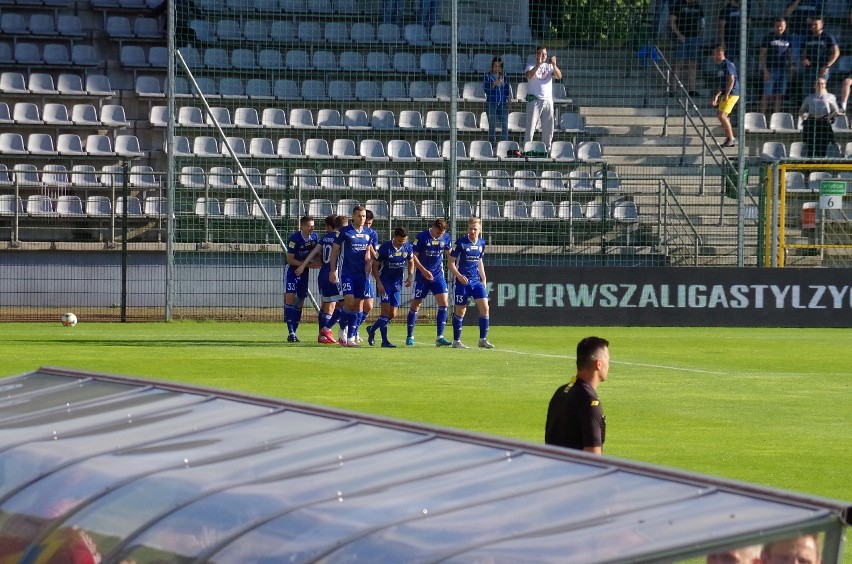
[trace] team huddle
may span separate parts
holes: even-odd
[[[287,265],[284,278],[285,294],[285,321],[289,331],[287,342],[299,342],[297,335],[304,301],[308,293],[309,269],[319,269],[318,284],[322,302],[318,317],[318,343],[357,347],[362,340],[358,330],[372,310],[374,297],[380,298],[380,315],[374,323],[366,327],[368,345],[374,346],[377,332],[381,338],[381,348],[397,348],[388,340],[387,326],[396,316],[401,302],[402,286],[414,287],[408,313],[406,346],[414,346],[414,329],[422,300],[432,292],[438,307],[436,319],[436,347],[468,348],[461,340],[464,316],[469,302],[473,298],[479,312],[479,348],[492,349],[493,345],[488,341],[489,319],[485,266],[482,260],[486,244],[481,235],[481,219],[468,218],[466,235],[452,244],[446,220],[439,218],[415,236],[413,243],[408,241],[408,231],[403,227],[396,228],[391,239],[380,244],[378,233],[372,229],[373,214],[362,206],[355,206],[350,220],[344,216],[332,215],[325,218],[326,234],[320,239],[314,231],[314,219],[309,216],[301,217],[299,230],[289,236],[287,248]],[[454,279],[453,341],[446,339],[444,334],[449,315],[448,285],[444,269],[444,258]],[[339,325],[338,339],[333,334],[334,325]]]

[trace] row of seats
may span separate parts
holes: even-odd
[[[381,44],[389,46],[407,45],[420,48],[439,47],[449,48],[451,44],[451,29],[449,25],[437,24],[428,31],[423,25],[414,23],[402,27],[393,23],[383,23],[376,26],[367,22],[305,21],[249,19],[244,20],[220,19],[212,21],[195,19],[188,22],[196,41],[205,44],[215,44],[223,41],[260,43],[267,42],[302,44],[344,44],[367,45]],[[489,45],[500,46],[510,45],[528,46],[533,44],[528,25],[514,24],[510,26],[502,22],[489,22],[484,26],[476,23],[458,24],[458,43],[460,47]],[[120,22],[120,30],[130,30],[130,22]],[[112,36],[108,20],[107,33]]]
[[[69,66],[80,67],[90,67],[97,66],[103,63],[103,57],[98,53],[93,45],[87,44],[73,44],[70,50],[65,44],[53,43],[48,43],[42,46],[36,43],[27,41],[15,41],[14,48],[8,43],[0,41],[0,64],[14,64],[30,66],[48,65],[65,67]]]
[[[5,11],[0,15],[0,34],[9,35],[30,36],[47,38],[56,37],[81,38],[85,36],[80,18],[76,15],[62,14],[55,19],[53,13],[35,13],[30,15],[21,13]]]
[[[132,124],[127,119],[124,107],[120,105],[108,104],[102,106],[99,113],[95,106],[90,104],[74,104],[69,112],[65,104],[57,103],[45,103],[41,110],[39,105],[27,102],[19,102],[14,104],[11,112],[8,104],[0,101],[0,124],[12,124],[28,126],[48,125],[61,126],[79,126],[103,128],[119,128],[128,127]]]
[[[143,11],[149,10],[160,6],[163,0],[90,0],[92,7],[106,11],[118,9],[124,10]],[[60,1],[58,0],[45,0],[48,1]]]
[[[172,154],[176,157],[190,157],[215,158],[230,157],[232,151],[238,158],[366,160],[372,162],[442,162],[451,158],[452,145],[449,140],[444,140],[440,151],[436,142],[431,140],[416,140],[413,151],[409,141],[399,139],[389,140],[386,145],[378,139],[363,139],[357,145],[352,138],[333,139],[331,147],[326,139],[307,139],[304,152],[300,140],[295,138],[279,138],[276,143],[271,138],[259,137],[246,140],[240,137],[226,137],[230,148],[214,136],[196,136],[192,141],[186,136],[175,136]],[[505,160],[525,161],[528,157],[518,156],[513,152],[520,153],[521,147],[515,141],[500,141],[495,148],[489,141],[471,141],[469,147],[462,141],[456,141],[456,160],[492,161]],[[548,158],[560,162],[576,162],[599,163],[605,162],[600,144],[593,141],[579,142],[576,151],[572,142],[558,141],[552,143]],[[539,154],[548,154],[542,141],[533,141],[524,144],[524,151],[533,151]],[[0,153],[4,153],[3,137],[0,135]],[[547,158],[529,157],[538,162],[546,162]]]
[[[425,102],[450,101],[452,97],[452,87],[450,81],[441,81],[434,83],[427,81],[414,81],[408,82],[393,80],[378,81],[368,80],[349,81],[345,80],[324,81],[312,79],[301,81],[290,79],[243,78],[227,76],[217,79],[210,77],[195,77],[199,88],[207,98],[270,100],[353,101],[382,101],[399,102],[416,101]],[[138,76],[136,82],[136,92],[141,97],[161,98],[165,96],[165,88],[156,77]],[[484,93],[481,81],[463,82],[461,93],[456,92],[456,100],[480,103],[484,102]],[[184,98],[196,96],[196,91],[184,77],[177,76],[174,82],[175,97]],[[525,81],[510,89],[510,102],[525,103],[528,87]],[[553,86],[554,103],[558,105],[571,103],[564,85],[556,82]]]
[[[590,201],[585,204],[575,201],[561,201],[563,202],[510,200],[501,204],[494,200],[483,200],[474,206],[467,200],[455,200],[456,217],[480,217],[486,220],[584,220],[599,221],[609,219],[632,224],[639,220],[639,212],[635,203],[629,200],[618,200],[608,206],[602,201]],[[262,207],[271,218],[288,215],[296,217],[306,214],[318,219],[334,214],[349,216],[353,207],[362,203],[355,199],[342,199],[335,203],[327,199],[312,199],[306,205],[292,199],[289,204],[289,214],[286,200],[279,204],[270,198],[250,203],[244,198],[228,198],[221,202],[218,198],[201,197],[196,200],[194,214],[204,217],[218,217],[240,219],[263,218]],[[365,207],[373,212],[376,219],[419,220],[446,217],[446,210],[443,201],[431,199],[418,202],[408,199],[394,200],[390,206],[386,200],[375,199],[364,202]]]
[[[367,169],[353,169],[346,173],[339,169],[323,169],[319,174],[313,169],[289,169],[272,167],[262,172],[256,168],[245,168],[249,180],[256,189],[286,190],[291,187],[309,191],[387,190],[400,191],[445,191],[446,187],[444,170],[436,170],[427,175],[426,171],[415,169],[402,172],[388,169],[378,170],[375,175]],[[619,177],[615,171],[597,171],[593,176],[589,171],[575,170],[565,174],[559,171],[547,171],[518,170],[511,173],[502,169],[489,170],[484,174],[477,170],[465,169],[459,171],[458,189],[465,191],[493,191],[562,192],[570,190],[576,192],[617,192],[621,190]],[[0,187],[12,187],[16,185],[21,188],[64,187],[87,189],[124,186],[123,168],[118,165],[104,165],[99,171],[92,165],[74,165],[70,170],[61,164],[49,164],[39,168],[29,163],[18,163],[10,170],[0,163]],[[229,167],[213,167],[207,172],[200,167],[182,167],[178,181],[183,188],[202,190],[208,188],[226,190],[249,187],[244,177]],[[135,165],[129,168],[128,185],[135,189],[160,189],[163,177],[147,165]],[[797,187],[793,176],[788,177],[788,186]]]
[[[799,134],[802,130],[802,123],[800,119],[796,119],[792,114],[784,112],[778,112],[771,114],[769,123],[767,123],[765,115],[759,112],[748,112],[745,116],[744,126],[746,133],[753,134]],[[847,116],[843,115],[835,118],[832,124],[832,128],[835,133],[846,134],[852,134]]]
[[[58,196],[55,200],[46,195],[37,194],[28,196],[26,200],[14,195],[0,193],[0,217],[23,216],[38,218],[96,218],[123,217],[125,210],[125,202],[127,202],[127,217],[138,218],[162,219],[167,216],[166,197],[154,196],[145,198],[144,205],[136,196],[124,197],[117,197],[114,208],[110,199],[105,196],[88,196],[85,201],[75,195]]]
[[[43,8],[55,9],[56,8],[67,8],[70,4],[69,0],[5,0],[4,4],[16,5],[26,9]]]
[[[88,196],[85,201],[75,195],[58,196],[55,200],[46,195],[38,194],[28,196],[26,200],[12,194],[0,194],[0,217],[69,218],[75,219],[123,217],[125,213],[130,218],[164,219],[167,213],[166,197],[152,196],[145,198],[144,204],[135,196],[116,198],[115,208],[108,196]],[[455,210],[458,217],[481,217],[486,220],[589,220],[598,221],[609,219],[629,223],[637,222],[640,214],[635,204],[628,200],[619,200],[611,204],[608,212],[606,204],[600,201],[590,201],[584,205],[576,201],[563,202],[510,200],[501,204],[494,200],[483,200],[474,207],[468,200],[456,200]],[[194,212],[198,216],[243,219],[253,218],[258,219],[264,218],[263,209],[272,218],[287,216],[298,217],[307,214],[319,219],[333,214],[348,216],[359,201],[352,199],[339,200],[335,205],[328,199],[313,199],[306,204],[293,200],[280,202],[267,198],[251,202],[244,198],[226,198],[223,206],[218,199],[201,197],[196,200]],[[431,219],[446,216],[445,206],[441,200],[422,200],[419,205],[414,200],[400,199],[389,205],[387,201],[375,199],[364,203],[379,221],[391,218],[403,220]]]
[[[90,74],[85,77],[85,86],[82,78],[78,74],[60,73],[55,82],[52,75],[48,73],[34,72],[25,77],[22,73],[11,71],[0,73],[0,93],[14,95],[20,95],[35,94],[40,96],[49,95],[58,95],[72,97],[96,96],[101,97],[111,97],[116,95],[107,76],[98,74]]]
[[[107,17],[105,25],[105,32],[110,39],[164,39],[159,20],[155,18],[143,17],[141,16],[133,18],[132,24],[130,17],[113,15]]]
[[[375,173],[366,169],[353,169],[346,173],[339,169],[323,169],[319,174],[313,169],[302,169],[268,168],[263,174],[258,168],[246,168],[246,175],[254,187],[275,190],[284,190],[290,187],[304,191],[399,191],[444,192],[446,187],[444,170],[436,170],[428,174],[425,170],[412,169],[401,172],[390,169],[380,169]],[[458,174],[458,189],[464,191],[547,192],[600,192],[615,193],[621,190],[620,180],[616,171],[598,171],[594,174],[584,170],[573,170],[566,174],[559,171],[516,170],[511,173],[502,169],[489,170],[484,174],[477,170],[463,169]],[[244,189],[248,187],[245,177],[229,167],[210,167],[209,172],[198,166],[181,167],[179,182],[181,187],[193,190],[225,190]]]
[[[309,0],[305,2],[301,0],[193,0],[194,7],[197,11],[213,13],[247,13],[252,11],[279,15],[281,12],[292,13],[312,13],[324,16],[336,14],[351,16],[361,14],[362,10],[358,6],[357,0],[335,0],[331,3],[327,0]],[[142,0],[93,0],[97,2],[125,2]],[[374,7],[377,11],[381,9],[381,5],[376,3]]]
[[[0,164],[0,187],[9,188],[16,186],[27,189],[48,187],[65,188],[92,189],[122,187],[124,183],[124,168],[119,165],[104,165],[98,170],[92,165],[74,165],[70,170],[60,164],[49,164],[39,168],[29,163],[20,163],[13,166],[11,172],[4,164]],[[149,165],[134,165],[129,170],[127,182],[130,187],[145,190],[161,188],[161,175],[157,175]]]
[[[163,69],[164,70],[168,67],[169,59],[167,47],[159,45],[153,45],[149,47],[145,47],[140,45],[131,45],[123,44],[120,49],[119,59],[122,66],[132,69],[147,68]]]
[[[820,190],[820,182],[824,180],[845,180],[847,183],[847,193],[852,193],[852,172],[844,172],[840,173],[836,176],[829,172],[825,171],[820,171],[810,172],[806,178],[803,172],[795,171],[790,171],[785,174],[785,188],[787,192],[801,192],[814,193],[818,194]]]
[[[146,154],[141,150],[139,140],[135,135],[116,135],[114,147],[112,138],[108,135],[98,134],[87,135],[84,140],[80,135],[67,133],[58,135],[55,145],[52,135],[43,133],[29,133],[26,143],[20,133],[0,133],[0,155],[65,156],[112,157],[118,156],[131,158],[142,157]]]
[[[781,159],[795,159],[802,160],[807,159],[808,151],[806,143],[799,141],[790,143],[788,150],[786,143],[776,141],[766,141],[762,145],[760,158],[764,161],[777,161]],[[826,155],[816,157],[821,158],[852,159],[852,142],[848,142],[843,151],[837,143],[831,143],[827,146]]]
[[[334,71],[360,73],[424,74],[438,76],[447,76],[451,68],[451,55],[430,51],[418,54],[406,51],[397,51],[391,54],[384,51],[369,51],[366,55],[350,50],[338,54],[329,50],[316,50],[312,53],[302,49],[293,49],[283,52],[274,48],[265,48],[257,50],[246,48],[229,49],[217,47],[208,48],[201,51],[191,47],[183,47],[180,52],[188,66],[194,70],[237,71],[263,70],[270,71]],[[480,74],[490,71],[494,53],[476,53],[471,57],[466,55],[457,57],[458,74]],[[520,82],[527,65],[534,63],[532,58],[510,53],[500,55],[504,62],[504,69],[511,82]],[[126,45],[121,50],[122,61],[125,66],[145,66],[140,58],[140,50],[130,48],[141,46]],[[138,65],[134,60],[130,55],[136,58]]]
[[[281,129],[289,128],[310,130],[319,129],[334,129],[388,131],[396,130],[413,131],[429,130],[446,132],[450,130],[449,116],[446,111],[438,110],[427,111],[425,118],[418,110],[403,110],[396,114],[389,110],[373,110],[369,117],[364,110],[348,109],[341,114],[337,109],[319,109],[315,118],[311,109],[293,108],[287,114],[280,108],[265,108],[259,113],[256,108],[246,107],[236,108],[232,119],[230,110],[226,107],[211,107],[209,113],[196,106],[183,106],[178,108],[174,126],[206,129],[213,128],[216,122],[222,129],[234,127],[252,129],[260,128]],[[457,111],[456,116],[457,131],[481,132],[489,130],[487,112],[478,114],[468,111]],[[561,112],[557,121],[557,131],[569,133],[582,133],[586,131],[584,120],[580,114],[573,112]],[[169,126],[167,106],[152,106],[149,116],[150,123],[156,127],[165,127]],[[508,116],[508,131],[524,133],[526,125],[526,112],[510,112]]]
[[[801,123],[796,120],[792,114],[785,112],[776,112],[771,115],[768,124],[764,113],[758,112],[748,112],[745,114],[744,127],[746,133],[755,134],[783,133],[788,134],[801,133]]]

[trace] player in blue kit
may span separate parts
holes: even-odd
[[[284,279],[285,293],[285,320],[288,330],[287,342],[300,342],[296,334],[301,317],[303,303],[308,291],[309,275],[302,270],[302,275],[297,275],[296,270],[304,264],[310,269],[319,265],[307,263],[307,258],[318,242],[318,237],[314,232],[314,219],[310,216],[303,216],[300,220],[300,230],[295,232],[289,237],[287,245],[287,266]]]
[[[479,320],[479,347],[487,349],[495,348],[487,339],[489,327],[489,309],[486,282],[486,277],[483,259],[486,245],[485,240],[480,237],[481,229],[481,220],[477,218],[469,218],[467,228],[467,235],[457,241],[450,254],[452,258],[448,265],[455,278],[454,291],[453,341],[452,348],[468,349],[461,341],[461,337],[464,316],[470,299],[474,299],[480,315]]]
[[[392,240],[384,242],[377,251],[377,257],[373,262],[373,271],[376,282],[377,295],[381,297],[381,314],[378,320],[371,326],[367,327],[368,339],[368,344],[373,347],[375,343],[375,331],[380,330],[382,339],[381,346],[385,348],[397,348],[387,339],[387,326],[396,316],[400,303],[403,275],[407,272],[405,283],[406,288],[411,286],[414,272],[414,249],[408,241],[408,231],[403,227],[396,227]]]
[[[374,280],[372,276],[372,266],[371,261],[368,261],[368,282],[370,290],[370,297],[364,299],[362,303],[362,309],[359,315],[357,326],[359,327],[367,318],[373,307],[373,296],[376,296],[376,290]],[[374,213],[370,210],[366,208],[365,228],[370,230],[371,243],[377,251],[380,244],[379,235],[372,227],[374,219]],[[361,343],[362,340],[356,328],[356,342]]]
[[[344,216],[333,215],[325,217],[326,234],[319,241],[319,245],[315,246],[302,265],[296,269],[296,275],[301,276],[306,267],[306,263],[311,263],[320,253],[322,264],[319,271],[318,282],[321,298],[321,306],[318,316],[319,332],[317,342],[324,344],[338,344],[330,330],[339,319],[341,310],[337,306],[338,302],[342,301],[343,297],[337,284],[332,284],[329,280],[330,261],[332,248],[338,235],[338,230],[343,226],[348,224],[348,218]]]
[[[371,241],[371,230],[365,227],[366,211],[364,207],[359,205],[354,208],[351,223],[341,229],[332,249],[330,261],[329,282],[336,284],[339,278],[341,290],[344,296],[344,301],[341,316],[341,324],[344,331],[344,337],[340,342],[341,346],[358,347],[355,337],[363,300],[371,296],[367,273],[368,264],[375,256],[375,250]],[[341,273],[338,278],[338,267]]]
[[[448,346],[452,343],[443,337],[448,315],[448,290],[444,270],[443,260],[445,254],[449,257],[451,241],[450,236],[447,232],[448,224],[443,218],[438,218],[433,223],[431,227],[417,234],[413,244],[416,270],[413,297],[407,317],[407,336],[406,345],[413,346],[414,342],[413,334],[417,316],[421,302],[430,292],[434,295],[438,306],[436,322],[437,335],[436,346]]]

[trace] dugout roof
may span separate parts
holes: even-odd
[[[310,562],[314,561],[421,562],[635,562],[668,561],[810,532],[824,532],[825,562],[833,562],[842,546],[842,532],[850,514],[848,504],[529,443],[471,434],[296,403],[144,380],[46,368],[0,381],[0,561],[59,562],[95,550],[108,562]]]

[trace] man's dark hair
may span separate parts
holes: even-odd
[[[374,220],[374,214],[372,210],[368,209],[366,211],[366,219],[367,221],[371,221]]]
[[[397,237],[406,237],[408,236],[408,232],[406,228],[401,226],[395,228],[394,232],[394,236]]]
[[[337,230],[348,223],[348,216],[338,215],[336,217],[335,215],[334,226]]]
[[[432,227],[440,231],[447,231],[448,227],[448,224],[446,220],[442,218],[438,218],[433,221]]]
[[[786,23],[787,19],[783,16],[779,16],[774,19],[774,23],[778,23],[782,22]]]
[[[337,214],[327,215],[324,221],[324,222],[327,227],[331,227],[334,228],[337,217]]]
[[[307,216],[303,216],[300,220],[300,226],[304,226],[309,222],[315,221],[313,217],[309,215],[305,215]]]
[[[352,211],[354,215],[354,213],[360,211],[365,211],[366,209],[365,207],[360,205],[355,205],[357,206],[354,206]]]
[[[598,337],[591,336],[583,339],[578,343],[576,353],[576,364],[578,370],[592,368],[597,357],[600,351],[609,346],[609,342],[605,339]]]

